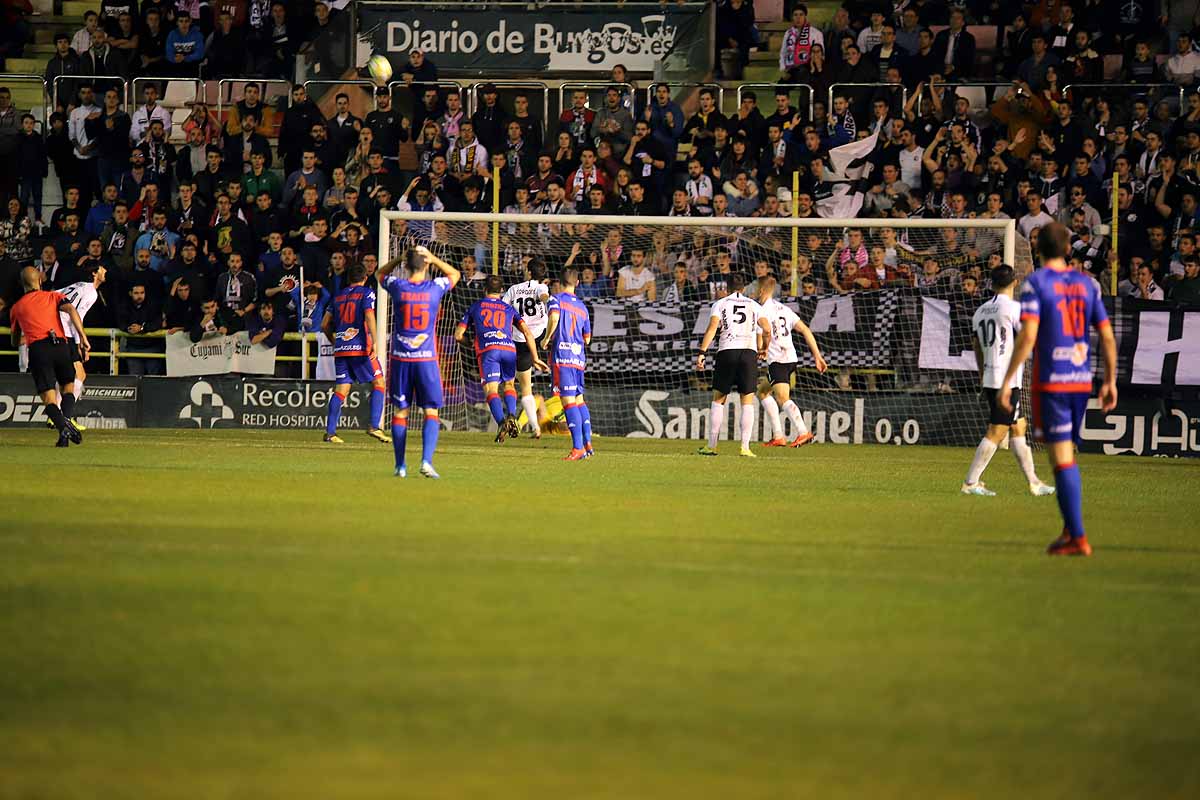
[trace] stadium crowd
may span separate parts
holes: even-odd
[[[582,296],[655,300],[719,299],[733,270],[752,280],[775,274],[787,293],[818,294],[910,285],[972,295],[986,289],[986,268],[1000,257],[1000,235],[947,227],[925,237],[892,229],[804,230],[793,266],[790,232],[714,222],[750,217],[823,216],[839,202],[831,176],[830,150],[875,135],[868,176],[851,183],[858,216],[897,219],[1013,218],[1027,240],[1052,218],[1072,226],[1074,262],[1109,290],[1111,270],[1118,270],[1119,293],[1148,300],[1200,303],[1200,261],[1195,234],[1200,196],[1200,53],[1192,47],[1198,2],[1133,2],[1145,11],[1136,23],[1093,2],[847,2],[824,31],[809,25],[804,4],[794,3],[779,58],[780,86],[772,96],[744,90],[737,111],[726,117],[712,89],[679,99],[664,85],[649,95],[618,65],[600,96],[576,90],[557,119],[542,120],[532,94],[483,85],[474,105],[458,89],[439,84],[433,59],[415,50],[397,76],[406,86],[376,89],[371,112],[360,118],[350,110],[367,98],[338,94],[327,116],[298,84],[281,103],[267,102],[264,86],[249,81],[220,120],[204,102],[194,103],[179,138],[158,81],[142,80],[133,106],[126,108],[120,78],[285,77],[295,58],[330,58],[320,37],[345,14],[323,2],[105,2],[73,36],[59,35],[45,77],[70,76],[43,131],[0,86],[0,304],[12,304],[16,269],[34,263],[56,288],[76,281],[89,263],[105,263],[110,276],[87,322],[134,332],[252,330],[270,344],[286,329],[313,328],[353,262],[374,271],[379,209],[490,211],[497,178],[503,211],[563,217],[560,221],[503,225],[497,255],[487,226],[411,223],[392,232],[453,253],[469,278],[481,279],[495,257],[507,278],[518,279],[531,258],[583,267]],[[749,0],[723,0],[717,5],[719,41],[748,53],[761,46]],[[713,217],[714,226],[667,231],[569,222],[580,215]],[[983,24],[1001,32],[990,66],[1003,85],[982,95],[963,86],[984,73],[973,35]],[[47,219],[41,199],[51,164],[64,200]],[[1113,175],[1118,178],[1119,260],[1111,259]],[[1120,78],[1106,91],[1065,86],[1100,81],[1111,71]],[[838,88],[828,109],[828,87],[847,82],[877,85]]]

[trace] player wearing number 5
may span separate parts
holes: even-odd
[[[748,447],[754,430],[757,375],[757,356],[766,356],[766,344],[772,340],[771,326],[758,303],[743,294],[744,278],[740,273],[732,273],[728,280],[729,294],[711,306],[709,323],[702,340],[696,366],[699,371],[705,370],[706,353],[719,331],[718,350],[712,383],[713,393],[708,432],[708,443],[698,451],[700,455],[715,456],[719,431],[723,426],[726,397],[736,388],[741,398],[741,457],[757,457]]]
[[[395,409],[392,424],[392,437],[395,456],[395,476],[406,477],[405,449],[410,404],[424,408],[425,416],[422,434],[422,454],[421,475],[430,478],[440,478],[432,463],[440,426],[439,410],[444,403],[436,337],[436,326],[442,297],[459,282],[460,272],[422,246],[417,246],[414,250],[381,266],[377,273],[381,288],[388,292],[394,306],[390,355],[389,386],[391,400]],[[391,272],[405,259],[410,258],[408,280],[392,276]],[[443,275],[430,280],[428,267],[432,263]]]
[[[1070,245],[1069,231],[1060,223],[1050,223],[1041,229],[1037,244],[1043,267],[1028,278],[1021,294],[1021,333],[1000,389],[998,406],[1012,413],[1011,386],[1023,363],[1036,348],[1033,404],[1035,433],[1048,443],[1051,463],[1054,467],[1057,499],[1064,522],[1063,534],[1050,545],[1047,552],[1052,555],[1090,555],[1092,551],[1083,527],[1080,474],[1074,458],[1074,445],[1078,441],[1092,385],[1088,326],[1098,329],[1105,373],[1099,396],[1102,408],[1108,412],[1116,406],[1117,392],[1115,380],[1116,344],[1097,285],[1087,275],[1073,271],[1065,261]]]

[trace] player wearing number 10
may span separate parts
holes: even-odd
[[[389,378],[390,397],[395,409],[392,424],[392,435],[395,457],[395,476],[406,477],[405,451],[409,405],[423,407],[425,415],[422,437],[422,454],[421,475],[430,478],[439,478],[432,461],[440,428],[439,410],[444,404],[436,335],[436,325],[442,297],[458,283],[461,273],[421,245],[413,249],[407,280],[391,276],[391,272],[409,254],[396,258],[378,269],[380,286],[388,292],[394,305]],[[427,269],[432,262],[444,275],[430,280]]]
[[[1105,412],[1114,409],[1118,397],[1115,382],[1116,347],[1112,329],[1096,285],[1088,276],[1072,270],[1065,261],[1070,245],[1070,233],[1061,223],[1051,223],[1041,229],[1037,246],[1044,266],[1028,278],[1021,294],[1021,333],[1001,387],[997,405],[1011,413],[1011,387],[1018,370],[1036,347],[1034,390],[1034,431],[1047,442],[1055,472],[1056,494],[1064,522],[1063,534],[1047,548],[1050,555],[1091,555],[1083,524],[1080,473],[1074,459],[1074,445],[1078,442],[1092,386],[1088,333],[1089,325],[1098,329],[1105,372],[1099,399]]]
[[[385,443],[392,441],[381,430],[384,394],[383,372],[374,353],[376,334],[375,304],[376,298],[374,291],[365,286],[366,268],[360,264],[354,264],[347,272],[349,283],[336,297],[330,310],[325,313],[321,325],[322,329],[332,341],[336,374],[334,390],[330,397],[325,442],[342,443],[336,432],[342,409],[352,383],[368,383],[372,385],[369,407],[370,420],[367,432],[369,436]]]

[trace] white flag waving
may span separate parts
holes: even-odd
[[[863,139],[836,147],[829,151],[829,161],[833,167],[826,175],[826,180],[837,182],[842,181],[853,181],[870,175],[872,164],[866,160],[875,149],[878,138],[878,132]]]

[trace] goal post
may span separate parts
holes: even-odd
[[[445,399],[442,415],[449,429],[486,430],[490,423],[471,340],[454,342],[452,329],[472,302],[482,296],[482,278],[497,269],[507,286],[525,279],[528,259],[541,259],[552,282],[568,264],[579,269],[586,279],[579,291],[592,313],[593,329],[585,391],[598,435],[702,439],[706,434],[711,372],[697,372],[693,365],[710,304],[726,292],[729,272],[741,271],[752,289],[765,274],[777,278],[781,298],[811,327],[830,367],[820,375],[802,337],[794,335],[799,363],[789,391],[820,441],[976,445],[986,425],[986,409],[979,394],[969,318],[990,295],[989,264],[1010,263],[1024,276],[1033,268],[1027,241],[1017,235],[1015,220],[864,219],[573,215],[381,211],[379,263],[422,244],[464,271],[463,284],[444,298],[437,330]],[[377,351],[386,372],[391,321],[389,298],[381,291],[377,300],[379,327]],[[549,376],[535,374],[533,391],[555,411]],[[769,426],[760,413],[758,438],[772,438]]]

